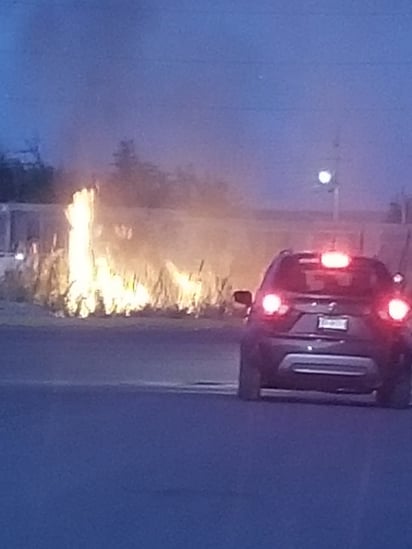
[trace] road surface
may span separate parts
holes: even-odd
[[[210,382],[226,384],[235,382],[237,376],[239,328],[219,325],[200,323],[198,328],[196,322],[188,320],[187,325],[179,323],[177,328],[173,321],[159,322],[153,325],[142,323],[138,326],[101,328],[86,323],[82,326],[66,327],[0,327],[0,347],[2,355],[0,374],[0,385],[10,383],[91,384],[180,384],[187,385]]]
[[[163,330],[131,336],[126,330],[44,331],[10,328],[1,330],[2,376],[0,411],[0,548],[46,548],[241,549],[245,548],[318,549],[410,549],[412,545],[412,442],[412,411],[381,410],[362,398],[274,394],[259,403],[241,403],[229,391],[218,394],[202,391],[202,383],[192,392],[145,389],[145,381],[166,379],[172,382],[219,381],[223,383],[234,381],[238,334],[233,331],[183,331]],[[67,383],[29,384],[29,380],[59,380]],[[77,376],[77,384],[68,383]]]

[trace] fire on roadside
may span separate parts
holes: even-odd
[[[193,279],[191,275],[179,271],[172,261],[167,261],[166,266],[174,281],[178,288],[178,296],[177,301],[180,307],[186,309],[190,312],[196,309],[200,302],[202,293],[202,284],[200,280]]]
[[[117,269],[107,249],[103,254],[95,241],[97,232],[95,225],[96,192],[86,188],[75,193],[72,202],[66,209],[66,216],[70,225],[68,247],[68,287],[66,303],[68,315],[86,317],[99,311],[107,315],[116,314],[129,315],[150,306],[159,307],[159,299],[155,292],[155,280],[152,285],[146,280],[144,285],[134,273],[126,273]],[[174,299],[173,303],[163,301],[160,306],[172,306],[190,313],[199,309],[204,292],[206,296],[206,288],[198,276],[192,275],[178,269],[172,261],[165,261],[166,272],[172,286]],[[115,232],[118,237],[130,239],[133,231],[124,226],[115,226]]]
[[[70,224],[68,250],[69,284],[69,289],[67,297],[67,303],[68,309],[71,314],[77,313],[80,317],[85,317],[96,310],[96,303],[94,281],[94,272],[91,237],[93,224],[94,202],[94,191],[85,189],[73,194],[73,200],[66,210],[66,215]]]
[[[72,202],[66,210],[66,215],[70,224],[68,253],[69,287],[67,298],[67,306],[69,314],[78,315],[84,318],[94,313],[99,306],[103,308],[104,314],[129,314],[142,309],[150,303],[150,296],[148,290],[132,276],[125,277],[116,272],[114,268],[110,265],[107,257],[96,256],[93,240],[93,234],[95,207],[95,191],[91,189],[84,189],[75,193]]]

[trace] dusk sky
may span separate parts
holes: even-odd
[[[10,152],[24,147],[25,140],[38,136],[44,157],[50,162],[92,171],[109,168],[112,152],[121,138],[133,138],[141,156],[171,170],[178,165],[193,163],[198,170],[225,178],[262,207],[315,208],[330,204],[331,195],[314,191],[317,170],[333,166],[333,143],[339,133],[341,161],[339,172],[343,208],[383,209],[402,188],[412,193],[412,8],[410,0],[314,0],[310,1],[228,0],[0,0],[0,146]]]

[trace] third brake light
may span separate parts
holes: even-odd
[[[330,269],[341,269],[345,268],[349,266],[351,260],[348,255],[342,252],[336,251],[330,251],[324,252],[321,256],[321,262],[323,267]]]

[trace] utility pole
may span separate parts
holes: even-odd
[[[333,221],[338,223],[340,215],[340,191],[339,187],[340,183],[339,178],[339,172],[341,159],[340,144],[340,131],[339,129],[336,138],[334,142],[335,158],[335,163],[333,187]]]
[[[333,210],[332,217],[334,222],[338,222],[340,218],[340,165],[341,161],[340,138],[340,130],[338,130],[336,137],[333,143],[334,155],[327,160],[333,163],[333,170],[325,169],[321,170],[318,174],[318,181],[329,193],[333,193]]]
[[[401,194],[400,207],[401,205],[401,222],[402,224],[406,224],[408,215],[407,214],[407,199],[404,187],[402,187]]]

